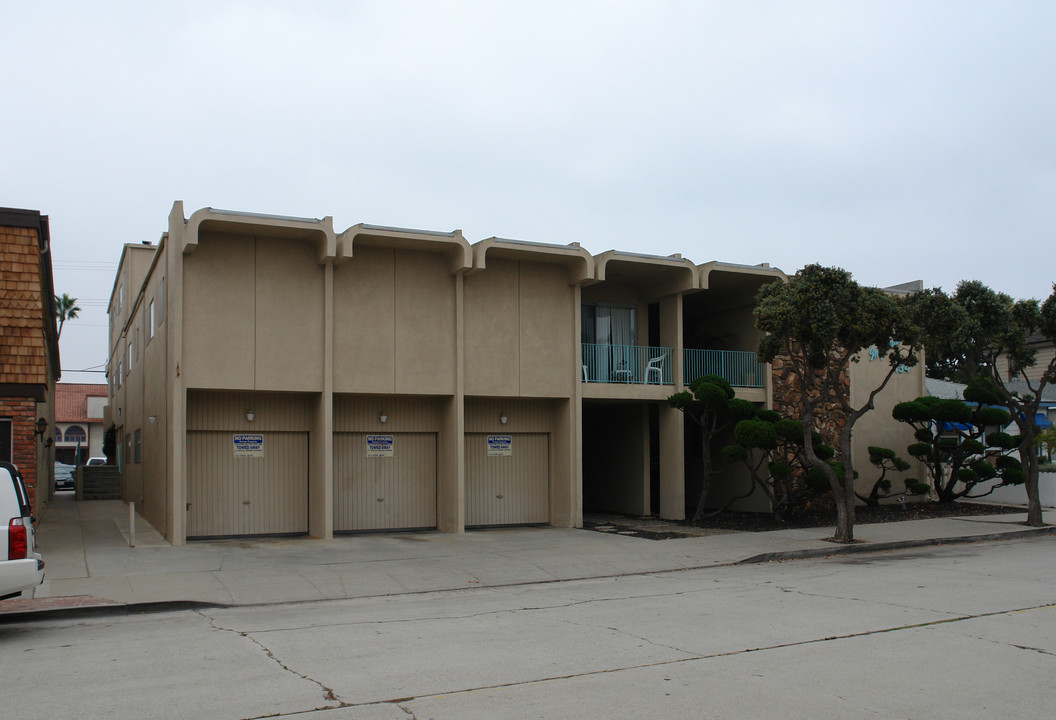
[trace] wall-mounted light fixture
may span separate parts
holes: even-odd
[[[148,420],[150,424],[156,424],[157,420],[157,417],[152,415],[148,417]]]
[[[45,434],[48,424],[47,419],[41,417],[36,421],[35,426],[34,435],[39,436],[43,440],[44,432]]]
[[[507,415],[503,412],[500,416],[500,423],[504,425],[507,423],[508,419]]]
[[[245,415],[248,422],[253,422],[255,418],[255,414],[253,410],[251,409],[246,411]]]
[[[387,413],[383,410],[384,411],[381,411],[379,415],[379,419],[382,424],[386,423],[388,419]]]

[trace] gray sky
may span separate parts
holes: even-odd
[[[70,372],[106,362],[106,305],[123,242],[158,241],[173,201],[183,199],[187,213],[205,207],[316,217],[332,215],[338,232],[358,222],[441,230],[462,229],[471,242],[492,236],[660,254],[679,252],[696,262],[770,263],[790,273],[811,262],[845,267],[862,283],[884,286],[916,279],[951,290],[960,279],[979,279],[1016,297],[1046,297],[1056,276],[1053,247],[1056,182],[1056,54],[1053,49],[1056,3],[1050,2],[427,2],[11,2],[0,0],[0,140],[0,205],[36,209],[51,216],[57,291],[81,298],[83,316],[65,326],[62,341],[63,381],[104,381],[103,376]]]

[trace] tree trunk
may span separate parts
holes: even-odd
[[[706,513],[711,483],[712,468],[710,442],[711,433],[701,421],[702,455],[701,469],[702,467],[701,489],[696,510],[693,519],[693,523],[699,523],[704,517]]]
[[[1020,457],[1025,476],[1024,484],[1028,499],[1028,505],[1026,525],[1033,527],[1040,527],[1044,525],[1042,510],[1040,501],[1038,460],[1033,445],[1033,437],[1029,440],[1025,440],[1019,449]]]

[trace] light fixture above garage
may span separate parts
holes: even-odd
[[[388,419],[387,413],[383,410],[384,411],[381,411],[379,415],[379,419],[382,424],[386,423]]]
[[[503,412],[500,416],[500,423],[504,425],[507,423],[508,419],[507,415]]]
[[[254,411],[250,409],[251,410],[247,410],[245,414],[246,416],[247,421],[251,422],[255,420],[255,415]]]

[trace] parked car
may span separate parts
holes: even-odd
[[[56,461],[55,466],[55,490],[71,490],[75,489],[75,482],[74,473],[76,468],[74,465],[70,465]]]
[[[105,457],[90,457],[85,464],[87,466],[98,466],[107,465],[107,461]]]
[[[0,460],[0,560],[0,600],[16,597],[26,590],[31,590],[43,582],[45,564],[40,554],[35,552],[35,534],[29,499],[23,480],[16,466]]]

